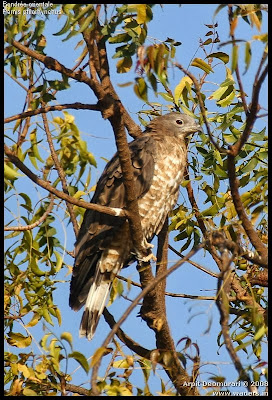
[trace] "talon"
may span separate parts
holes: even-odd
[[[149,262],[150,260],[157,261],[157,259],[153,253],[151,252],[150,254],[146,256],[141,258],[142,259],[138,259],[140,260],[138,261]],[[154,247],[154,245],[151,246]]]

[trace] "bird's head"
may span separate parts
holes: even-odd
[[[183,137],[185,138],[191,134],[202,130],[200,125],[189,115],[176,112],[172,112],[153,119],[147,127],[146,131],[149,132],[151,131],[158,134],[170,136]]]

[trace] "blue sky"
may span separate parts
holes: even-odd
[[[217,336],[220,329],[218,324],[219,316],[215,302],[180,299],[167,299],[167,312],[174,339],[178,341],[181,337],[188,336],[200,347],[201,363],[210,363],[201,367],[200,379],[206,380],[211,374],[224,375],[228,381],[236,381],[237,375],[224,348],[218,350]],[[199,46],[199,38],[204,40],[208,29],[204,24],[218,23],[217,29],[221,42],[228,40],[228,21],[225,8],[212,20],[216,5],[212,4],[185,4],[180,7],[171,3],[161,7],[157,5],[153,8],[154,18],[149,24],[147,45],[170,37],[183,43],[177,48],[176,59],[186,68],[194,57],[203,57],[203,53]],[[92,169],[92,183],[94,184],[104,169],[105,162],[101,157],[110,158],[116,150],[113,134],[107,121],[103,121],[99,112],[67,110],[72,114],[84,140],[88,141],[88,148],[95,156],[98,164],[97,169]],[[91,356],[96,348],[100,346],[109,330],[102,316],[94,338],[91,342],[78,338],[78,330],[82,312],[75,313],[68,307],[69,285],[70,276],[66,276],[66,271],[62,271],[57,279],[66,279],[66,284],[60,284],[55,292],[55,302],[61,310],[63,322],[61,327],[48,327],[57,335],[64,331],[70,331],[74,338],[74,349],[82,352],[87,357]],[[216,291],[216,280],[187,264],[167,279],[167,291],[198,295],[214,295]],[[64,23],[64,18],[58,20],[53,16],[49,18],[45,34],[47,38],[46,54],[56,59],[69,68],[73,66],[82,49],[73,50],[79,40],[78,36],[62,43],[62,36],[51,36],[60,30]],[[112,81],[121,99],[136,122],[139,122],[136,113],[142,109],[147,109],[143,102],[134,95],[133,86],[122,88],[117,85],[135,80],[134,66],[128,74],[116,74],[115,61],[110,58]],[[155,348],[154,335],[137,316],[138,307],[121,328],[135,340],[149,348]],[[21,112],[25,99],[25,93],[17,84],[5,75],[5,116],[13,115]],[[77,101],[91,104],[97,102],[94,96],[86,85],[70,80],[71,89],[58,93],[57,100],[59,104],[68,103]],[[45,196],[45,192],[26,179],[22,178],[17,185],[18,191],[26,190],[33,200]],[[253,34],[259,34],[256,29],[252,30],[245,22],[240,21],[236,34],[237,38],[251,39]],[[130,303],[120,298],[108,309],[118,320]],[[67,240],[67,250],[73,250],[74,237],[71,225],[64,221],[64,227],[68,231],[59,235],[59,241]],[[225,72],[219,65],[207,79],[211,82],[210,90],[216,90],[215,84],[223,81]],[[252,84],[256,70],[254,59],[244,81],[245,91],[251,96]],[[169,75],[172,92],[184,74],[179,71],[174,69]],[[73,384],[81,384],[89,380],[84,371],[78,369],[74,374]],[[216,272],[215,266],[210,259],[198,254],[194,260]],[[125,270],[123,274],[138,282],[137,270],[133,266]],[[252,51],[257,62],[263,45],[254,42]],[[160,381],[152,375],[150,389],[160,390]],[[195,194],[200,207],[205,199],[201,197],[195,184]],[[41,335],[40,328],[34,327],[31,331],[39,341]],[[49,79],[58,79],[61,75],[51,71],[46,73]],[[261,98],[263,107],[267,102],[267,91],[264,87]],[[141,386],[140,371],[135,373],[134,384]],[[68,370],[69,374],[76,368],[77,364],[70,359]],[[170,235],[172,245],[178,249],[182,244],[172,241],[175,234],[173,231]],[[169,256],[170,265],[177,261],[177,257],[170,251]],[[127,295],[133,299],[139,291],[132,289]],[[163,99],[150,96],[150,101],[165,103]],[[247,364],[246,355],[239,351],[240,358]],[[201,71],[193,67],[190,70],[198,76]],[[68,254],[65,258],[67,263],[72,264],[72,259]],[[186,193],[182,192],[179,201],[186,200]],[[265,12],[263,32],[266,31],[267,22]],[[113,54],[114,46],[108,45],[109,54]],[[230,44],[219,50],[229,52]],[[258,121],[260,130],[265,121]],[[161,371],[162,378],[167,381],[166,375]],[[189,150],[195,152],[194,144]],[[242,44],[239,51],[245,51]],[[241,72],[245,68],[242,61]],[[125,354],[129,355],[130,351],[126,349]],[[63,114],[55,112],[54,116]],[[57,221],[60,216],[55,214]],[[218,51],[217,46],[212,51]],[[11,217],[7,214],[7,220]]]

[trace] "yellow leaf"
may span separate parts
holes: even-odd
[[[97,349],[94,354],[91,361],[90,365],[91,369],[103,356],[106,351],[107,353],[107,349],[105,347],[101,347]]]
[[[36,325],[41,318],[41,317],[38,313],[34,313],[34,314],[31,320],[26,326],[27,327],[31,327]]]
[[[23,348],[28,347],[31,343],[32,341],[31,336],[26,337],[24,336],[20,333],[11,332],[9,333],[9,337],[7,340],[10,345],[15,346],[19,348]]]
[[[208,73],[213,72],[214,72],[210,65],[208,64],[200,58],[196,58],[192,61],[191,65],[197,67],[201,69],[208,74]]]
[[[30,374],[30,373],[26,365],[21,365],[23,364],[18,363],[18,371],[22,372],[25,378],[29,378]]]
[[[194,84],[190,77],[186,76],[184,77],[183,77],[179,83],[175,88],[174,93],[174,98],[175,104],[179,105],[178,104],[178,101],[180,98],[184,89],[186,86],[186,82],[190,85]]]

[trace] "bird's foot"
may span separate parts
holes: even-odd
[[[151,251],[151,253],[146,256],[145,256],[140,259],[137,260],[144,262],[148,262],[152,260],[155,261],[157,261],[157,259],[153,253]],[[152,247],[154,247],[153,245]]]
[[[147,249],[148,250],[148,254],[146,255],[141,254],[143,253],[136,252],[136,256],[139,262],[144,262],[146,263],[152,260],[154,261],[158,261],[157,260],[155,256],[150,249],[154,248],[154,245],[150,243],[144,238],[142,245],[142,247]]]

